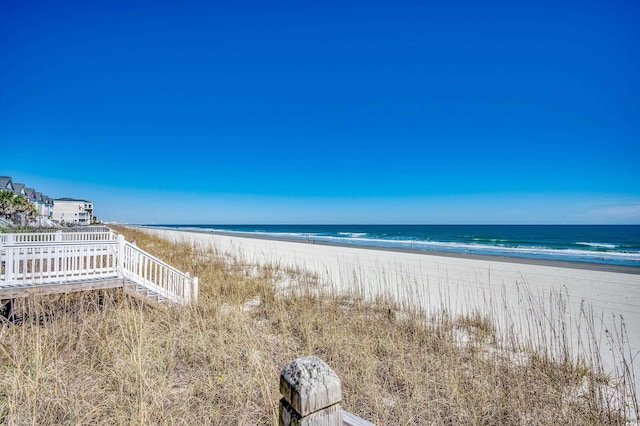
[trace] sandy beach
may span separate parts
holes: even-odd
[[[586,346],[587,337],[600,343],[599,355],[608,374],[620,368],[620,329],[625,326],[623,349],[629,359],[634,357],[635,383],[640,385],[640,357],[636,356],[640,350],[640,274],[541,264],[381,250],[251,238],[205,233],[144,228],[146,232],[177,242],[188,243],[199,249],[214,249],[218,253],[251,265],[272,265],[286,269],[303,270],[317,276],[320,283],[340,292],[355,292],[365,297],[387,296],[406,307],[423,310],[436,315],[445,309],[452,314],[479,313],[489,316],[508,333],[516,333],[531,344],[549,348],[554,346],[559,330],[569,335],[569,348],[557,347],[553,351],[577,353]]]

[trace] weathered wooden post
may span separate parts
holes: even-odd
[[[341,382],[337,375],[326,363],[316,356],[311,356],[294,360],[283,369],[280,380],[280,391],[283,397],[280,401],[279,426],[343,426],[342,410],[340,406],[342,399]]]

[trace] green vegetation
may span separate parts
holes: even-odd
[[[314,354],[326,361],[342,380],[345,409],[379,425],[418,424],[622,424],[634,408],[622,403],[629,395],[610,380],[577,363],[555,361],[550,355],[521,347],[515,357],[516,341],[502,347],[493,324],[479,313],[455,319],[445,314],[430,319],[417,312],[408,312],[383,299],[367,302],[357,297],[320,292],[315,278],[304,273],[257,267],[213,253],[197,251],[188,245],[175,245],[135,230],[113,227],[143,249],[200,279],[200,296],[197,305],[189,307],[150,307],[123,296],[117,291],[37,297],[16,301],[19,325],[3,324],[0,330],[0,419],[6,424],[166,424],[271,425],[277,422],[279,371],[293,359]]]
[[[22,197],[14,193],[2,190],[0,190],[0,217],[6,219],[15,225],[19,225],[23,219],[25,223],[27,223],[36,218],[38,214],[34,206]]]

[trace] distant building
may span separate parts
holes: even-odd
[[[53,222],[63,225],[81,225],[85,226],[93,223],[93,203],[89,201],[70,198],[59,198],[53,200],[54,208],[52,218]]]
[[[3,190],[9,192],[14,192],[14,187],[13,185],[12,178],[7,176],[0,176],[0,190]]]
[[[27,199],[27,189],[25,184],[21,183],[13,183],[14,189],[15,194],[16,194],[25,199]]]
[[[42,213],[40,214],[49,219],[52,219],[54,206],[54,203],[52,198],[44,194],[43,199],[43,208]]]
[[[37,212],[41,221],[45,223],[49,220],[52,220],[53,215],[54,203],[52,198],[46,195],[41,194],[36,192],[37,204]]]
[[[35,189],[31,188],[26,188],[26,199],[35,207],[37,204],[36,192]]]
[[[24,199],[32,205],[37,216],[35,219],[29,219],[23,215],[20,220],[22,225],[34,224],[40,226],[50,226],[54,223],[69,225],[90,225],[96,221],[93,215],[93,203],[89,201],[70,198],[63,198],[55,199],[35,190],[34,188],[28,188],[25,184],[13,182],[12,178],[8,176],[0,176],[0,191],[12,193]]]

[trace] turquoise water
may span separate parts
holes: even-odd
[[[405,249],[551,260],[556,260],[640,267],[640,225],[152,225],[158,227],[209,232],[220,232],[314,242],[399,249]]]

